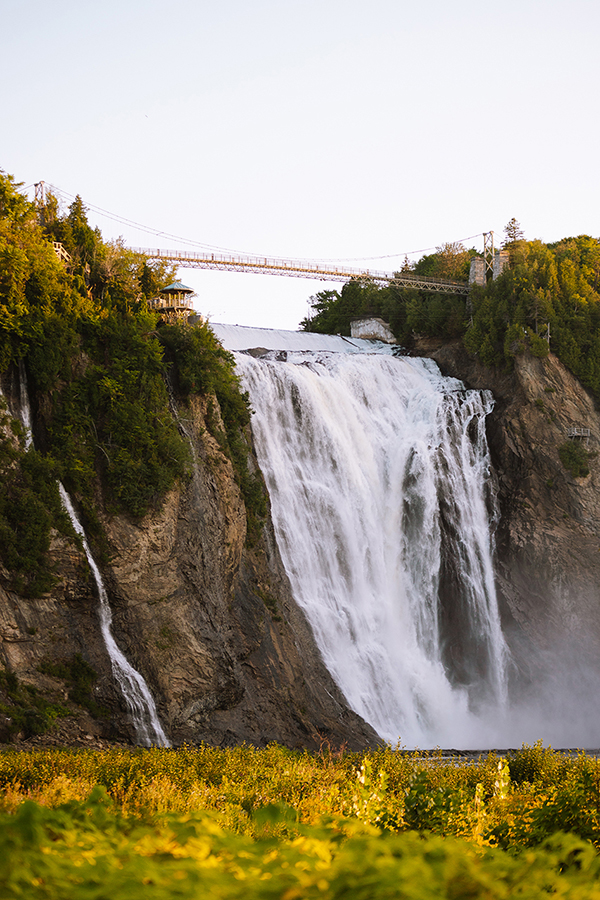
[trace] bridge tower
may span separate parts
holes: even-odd
[[[44,226],[45,200],[45,185],[44,180],[34,184],[35,195],[34,193],[34,203],[37,210],[39,224]]]
[[[494,269],[494,258],[495,254],[494,247],[494,232],[492,231],[483,234],[484,244],[483,256],[484,254],[486,280],[493,277]]]

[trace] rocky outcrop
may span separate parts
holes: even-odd
[[[592,397],[552,353],[544,360],[523,352],[515,357],[513,371],[490,370],[469,356],[459,342],[447,344],[424,339],[418,343],[414,353],[433,357],[444,373],[462,379],[468,387],[491,390],[497,403],[488,420],[488,439],[497,476],[501,516],[497,532],[497,579],[507,629],[524,691],[528,681],[540,688],[540,669],[554,686],[570,682],[577,695],[587,694],[588,701],[600,684],[600,503],[600,415]],[[591,435],[583,441],[589,455],[589,475],[574,478],[561,462],[558,449],[568,441],[568,429],[589,429]]]
[[[294,601],[276,546],[269,517],[253,547],[247,542],[245,509],[230,463],[206,428],[206,405],[196,398],[188,409],[180,409],[180,425],[191,442],[194,461],[187,481],[171,491],[159,508],[139,522],[111,513],[98,497],[98,508],[109,551],[101,565],[112,608],[114,637],[131,664],[143,674],[154,696],[162,724],[174,744],[205,742],[224,746],[246,741],[260,746],[274,740],[291,746],[318,748],[323,741],[356,749],[379,742],[373,730],[349,709],[322,662],[306,620]],[[6,590],[7,576],[0,588],[0,664],[54,701],[68,702],[68,684],[39,670],[44,663],[69,659],[78,654],[95,670],[94,700],[109,716],[90,715],[71,703],[74,719],[58,719],[56,731],[29,741],[80,744],[134,739],[99,631],[96,591],[83,551],[75,542],[55,534],[50,552],[58,583],[49,594],[33,601]]]

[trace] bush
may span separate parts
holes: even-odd
[[[6,898],[110,896],[113,900],[158,897],[272,898],[340,900],[344,898],[423,900],[436,897],[500,900],[513,896],[531,900],[548,896],[594,900],[600,892],[600,859],[593,844],[598,842],[598,760],[585,757],[569,759],[537,745],[510,755],[517,776],[524,777],[519,788],[508,779],[507,766],[493,754],[475,761],[442,759],[441,754],[410,754],[386,748],[358,755],[325,748],[315,755],[271,745],[261,751],[245,745],[226,749],[203,746],[197,748],[94,751],[6,751],[0,755],[0,781],[5,812],[0,814],[0,881]],[[491,844],[497,834],[509,852]]]
[[[94,716],[101,717],[108,715],[108,711],[96,703],[93,696],[93,687],[98,677],[96,672],[78,652],[73,657],[60,661],[46,661],[41,663],[39,667],[40,672],[63,680],[70,685],[69,699],[86,709]]]
[[[580,442],[574,440],[570,440],[562,444],[559,450],[559,456],[563,465],[571,474],[574,478],[582,478],[589,475],[589,464],[588,466],[589,454]]]
[[[10,719],[9,733],[14,734],[22,732],[25,738],[46,733],[55,727],[56,717],[70,715],[70,711],[61,704],[48,701],[35,687],[22,684],[14,673],[0,670],[0,713]]]
[[[11,573],[10,587],[29,597],[38,596],[51,588],[54,582],[53,575],[48,566],[46,556],[49,546],[51,529],[56,528],[66,534],[72,534],[72,527],[62,507],[58,491],[57,480],[60,475],[60,467],[50,458],[46,458],[32,448],[26,451],[21,429],[16,427],[16,435],[12,433],[11,422],[7,416],[3,416],[0,422],[0,560]]]

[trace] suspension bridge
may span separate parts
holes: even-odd
[[[180,267],[276,275],[339,282],[359,281],[377,284],[382,286],[393,285],[446,294],[465,295],[469,293],[473,281],[477,279],[470,276],[469,283],[417,275],[408,271],[391,272],[353,268],[315,261],[244,255],[235,255],[205,251],[171,250],[130,247],[133,252],[143,255],[149,260],[158,260],[173,263]],[[483,233],[484,247],[483,272],[491,270],[494,253],[493,232]],[[35,203],[43,218],[46,182],[41,181],[35,184]],[[54,246],[59,256],[66,253],[59,243]],[[112,218],[117,218],[127,224],[136,225],[107,213]],[[51,185],[56,192],[70,196]],[[106,212],[98,209],[101,215]]]
[[[181,267],[277,275],[339,282],[358,281],[366,281],[384,286],[389,284],[448,294],[469,294],[470,283],[421,276],[403,272],[394,273],[336,266],[303,260],[219,254],[210,252],[201,252],[138,248],[128,248],[135,252],[143,255],[149,260],[158,260],[174,263]]]

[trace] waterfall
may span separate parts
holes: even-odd
[[[86,556],[96,584],[99,600],[99,615],[101,632],[111,663],[113,674],[123,696],[134,727],[138,743],[144,746],[171,746],[159,721],[154,700],[142,675],[130,665],[116,643],[111,631],[112,615],[107,594],[100,571],[91,553],[84,530],[76,514],[70,499],[63,485],[59,482],[58,486],[62,503],[69,516],[75,530],[81,539]],[[31,423],[32,422],[25,370],[21,361],[19,368],[19,381],[20,401],[19,412],[26,436],[26,449],[33,446]]]
[[[19,406],[21,421],[25,431],[25,446],[26,450],[33,446],[33,439],[31,421],[31,412],[27,387],[25,368],[22,360],[19,360],[19,398],[20,404]]]
[[[496,514],[494,486],[485,433],[485,416],[493,409],[490,392],[466,391],[459,380],[443,378],[432,361],[396,357],[380,344],[379,353],[314,351],[269,353],[257,358],[238,351],[235,362],[254,409],[252,427],[258,457],[269,491],[278,545],[297,601],[306,614],[327,667],[353,709],[362,715],[383,738],[411,746],[489,746],[497,735],[494,727],[506,709],[508,652],[502,635],[494,585],[492,528]],[[295,335],[297,347],[304,336]]]
[[[79,521],[69,497],[63,485],[59,482],[59,489],[62,502],[76,531],[80,536],[88,562],[96,583],[99,599],[99,615],[101,631],[111,663],[113,674],[125,700],[135,730],[138,743],[144,746],[171,746],[159,721],[154,701],[143,676],[131,666],[117,645],[111,632],[112,614],[101,574],[92,555],[82,526]]]

